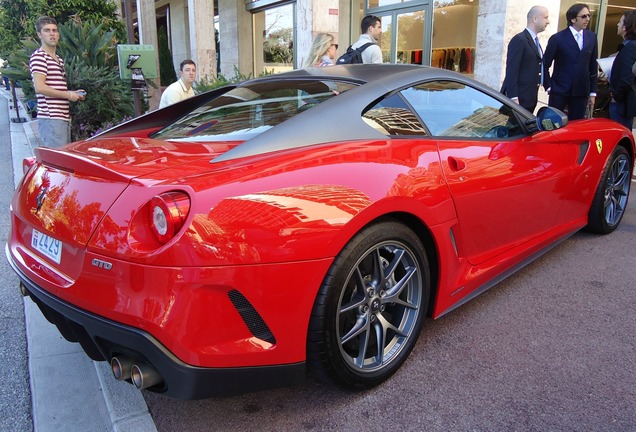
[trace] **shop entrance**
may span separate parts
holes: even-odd
[[[373,12],[368,12],[381,18],[383,31],[380,43],[384,63],[422,64],[426,65],[430,64],[432,17],[432,6],[428,2],[415,7]]]

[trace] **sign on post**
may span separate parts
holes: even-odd
[[[133,69],[141,69],[145,78],[150,79],[158,78],[158,73],[156,65],[156,57],[154,45],[124,44],[118,44],[117,48],[120,77],[122,79],[131,79],[133,74]],[[138,56],[132,64],[129,64],[129,59],[134,59],[135,56]]]

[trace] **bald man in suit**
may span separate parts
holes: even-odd
[[[596,34],[587,29],[590,19],[590,11],[587,5],[578,3],[570,7],[566,13],[566,17],[571,26],[551,36],[547,45],[544,57],[544,86],[549,94],[549,105],[561,110],[568,109],[568,119],[573,120],[585,118],[586,107],[593,108],[596,97],[598,68],[596,61],[598,57],[598,44]],[[551,77],[548,69],[554,61],[553,73]]]
[[[527,14],[527,28],[513,37],[508,45],[506,67],[506,74],[501,91],[513,100],[532,113],[536,107],[538,90],[542,80],[542,63],[543,53],[537,35],[546,29],[549,24],[548,8],[540,6],[533,6]]]

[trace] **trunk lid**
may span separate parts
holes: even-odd
[[[163,182],[165,176],[186,176],[208,171],[212,168],[209,160],[233,147],[237,143],[175,143],[136,138],[112,138],[100,140],[79,142],[65,147],[64,151],[47,148],[36,148],[36,165],[25,175],[12,201],[13,227],[11,245],[13,253],[24,264],[31,262],[46,263],[58,273],[54,280],[74,279],[79,273],[87,245],[92,235],[112,205],[136,176]]]

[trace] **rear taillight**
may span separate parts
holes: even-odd
[[[190,199],[188,195],[182,192],[166,192],[152,198],[150,202],[150,215],[151,229],[159,242],[165,244],[175,236],[182,227],[187,217],[190,207]]]

